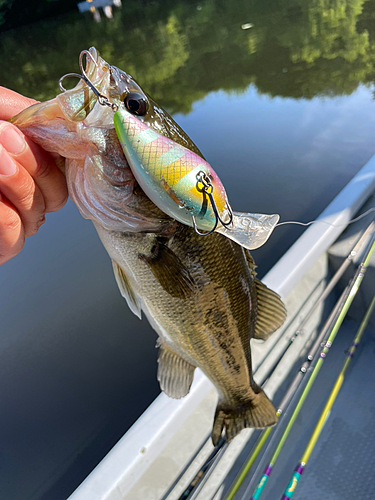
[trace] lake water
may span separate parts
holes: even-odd
[[[359,0],[326,2],[297,0],[260,2],[246,0],[226,2],[209,0],[200,2],[127,2],[121,10],[115,10],[113,19],[95,23],[90,17],[72,13],[0,35],[1,84],[42,101],[57,94],[57,81],[63,74],[78,70],[78,53],[94,44],[105,59],[129,72],[160,104],[172,112],[176,120],[192,138],[221,177],[234,210],[281,214],[281,220],[309,221],[315,218],[375,152],[375,105],[374,101],[375,51],[375,0]],[[29,238],[21,254],[0,268],[0,403],[0,500],[63,500],[72,492],[160,392],[156,379],[156,336],[144,318],[141,322],[128,310],[116,287],[110,262],[91,223],[82,219],[72,202],[58,213],[50,214],[36,237]],[[264,275],[304,230],[298,226],[278,227],[265,246],[254,252],[260,275]],[[253,26],[245,30],[240,27],[248,22]]]

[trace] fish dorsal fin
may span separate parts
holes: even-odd
[[[195,367],[189,363],[164,344],[159,341],[158,344],[160,346],[158,360],[158,368],[157,377],[162,391],[170,397],[177,399],[182,398],[188,394],[193,380]]]
[[[119,265],[113,259],[112,262],[113,268],[116,281],[119,288],[122,296],[126,299],[129,307],[133,313],[141,319],[141,307],[140,302],[131,285],[125,273]]]
[[[265,340],[284,323],[286,316],[286,309],[279,295],[275,292],[269,289],[267,286],[257,279],[254,280],[257,293],[257,318],[254,336],[253,338]]]
[[[147,264],[165,291],[174,297],[185,299],[190,297],[197,292],[197,285],[187,269],[171,249],[157,240],[150,255],[139,254],[139,258]]]
[[[269,215],[265,214],[257,214],[237,212],[233,211],[232,223],[227,226],[221,226],[215,230],[249,250],[252,250],[258,248],[264,244],[268,239],[276,225],[279,219],[279,214],[273,214]]]

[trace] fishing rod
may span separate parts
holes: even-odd
[[[323,290],[306,316],[299,325],[297,330],[291,338],[276,362],[270,370],[271,375],[279,363],[293,343],[297,336],[302,333],[306,324],[320,303],[325,300],[352,262],[355,257],[362,248],[368,236],[375,227],[374,220],[367,228],[355,244],[339,268]],[[182,494],[177,500],[194,500],[203,487],[212,473],[228,444],[223,438],[206,460]],[[252,454],[236,479],[234,484],[224,500],[231,500],[254,462],[266,441],[272,429],[268,428],[262,432],[256,444]],[[312,360],[319,348],[332,321],[332,315],[331,315],[314,345],[314,347],[307,359]],[[286,396],[280,404],[276,416],[281,416],[290,399],[293,395],[295,391],[295,384],[293,384],[293,390],[288,392]],[[179,481],[188,468],[186,468],[179,476],[174,485]],[[270,377],[270,374],[261,386],[264,388]],[[300,372],[304,374],[306,371],[305,367],[301,367]],[[209,435],[205,442],[200,449],[200,451],[210,438]]]
[[[336,321],[314,367],[307,383],[287,425],[275,450],[250,500],[258,500],[260,497],[267,482],[279,455],[302,407],[320,370],[322,365],[337,334],[346,315],[353,300],[359,289],[373,253],[375,249],[375,239],[373,235],[364,259],[359,266],[350,286],[350,290]]]
[[[337,318],[342,307],[350,292],[350,284],[344,290],[324,325],[306,358],[296,375],[279,405],[276,413],[277,417],[283,416],[292,399],[296,394],[310,365],[318,353],[321,346],[331,326]],[[321,302],[327,297],[349,266],[355,257],[362,248],[366,240],[375,227],[375,222],[373,221],[364,232],[318,298],[307,315],[302,321],[294,335],[291,338],[286,348],[272,369],[274,370],[294,341],[302,331],[308,320]],[[237,492],[266,442],[273,428],[270,427],[263,430],[260,435],[251,454],[238,474],[224,500],[232,500],[234,496]],[[357,273],[359,272],[360,266],[358,266]],[[355,279],[356,273],[352,279]]]
[[[375,221],[372,221],[355,244],[350,252],[339,267],[321,293],[317,298],[310,310],[300,324],[295,332],[289,340],[288,344],[275,362],[270,372],[272,372],[282,359],[288,349],[300,334],[302,334],[307,323],[319,305],[327,298],[353,261],[354,259],[363,247],[369,235],[375,228]]]
[[[375,293],[353,341],[346,355],[346,358],[340,372],[319,419],[301,458],[295,469],[281,500],[287,500],[292,497],[313,450],[319,438],[333,405],[334,404],[344,380],[345,375],[348,368],[363,335],[375,307]]]
[[[206,438],[202,441],[199,447],[195,451],[191,457],[189,462],[185,465],[163,496],[160,500],[167,500],[173,491],[179,483],[190,467],[193,462],[204,448],[207,444],[210,439],[210,434],[208,434]],[[205,464],[207,463],[209,459],[205,460]],[[184,500],[188,497],[184,497],[183,496]],[[208,457],[210,458],[212,454]]]
[[[199,493],[208,479],[211,475],[218,462],[229,444],[223,436],[220,441],[193,479],[189,485],[178,499],[179,500],[192,500],[196,499]]]

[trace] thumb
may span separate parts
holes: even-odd
[[[0,87],[0,120],[7,120],[21,111],[26,108],[37,102],[33,99],[28,98],[17,93],[4,87]]]

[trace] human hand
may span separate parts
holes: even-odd
[[[20,252],[23,247],[25,238],[35,234],[39,228],[44,222],[46,213],[59,210],[66,202],[68,195],[66,182],[63,175],[57,167],[53,158],[45,151],[30,140],[15,126],[5,121],[30,105],[36,102],[3,87],[0,87],[0,266]]]

